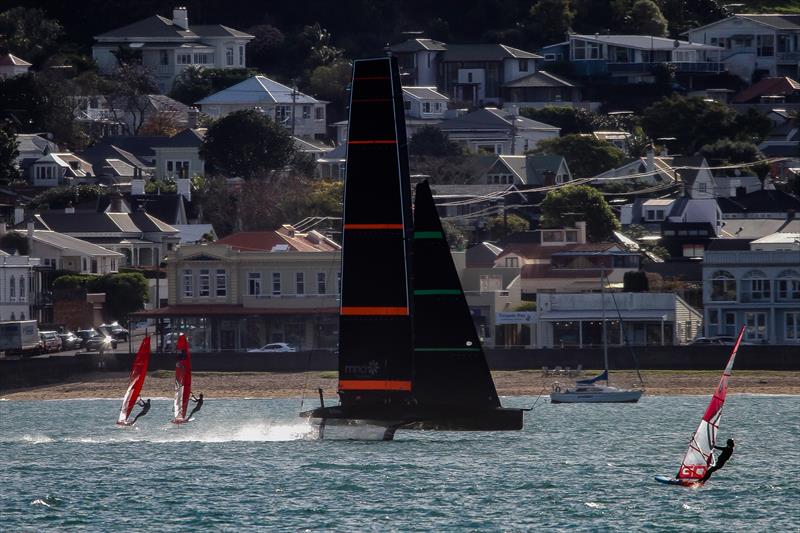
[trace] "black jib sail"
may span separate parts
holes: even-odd
[[[351,95],[343,233],[339,354],[339,393],[342,405],[306,412],[301,415],[321,420],[321,427],[334,422],[338,425],[365,422],[385,428],[389,439],[396,428],[470,430],[510,430],[522,428],[522,410],[501,408],[457,275],[427,182],[417,187],[416,215],[412,224],[410,184],[402,92],[396,58],[355,61]]]

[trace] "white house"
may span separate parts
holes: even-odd
[[[450,139],[463,145],[471,152],[485,152],[499,154],[522,155],[527,151],[535,148],[539,141],[559,137],[560,128],[519,116],[512,110],[492,108],[483,108],[453,119],[446,120],[439,125],[440,129],[448,135]]]
[[[749,82],[756,71],[761,71],[772,77],[783,76],[797,78],[800,61],[800,15],[768,14],[744,14],[739,14],[690,30],[686,33],[690,41],[722,47],[721,61],[726,65],[728,71]]]
[[[40,264],[40,259],[27,256],[12,256],[0,250],[0,321],[13,320],[25,320],[31,318],[31,305],[34,300],[33,288],[34,278],[33,270]]]
[[[0,79],[7,78],[27,73],[29,69],[32,65],[20,58],[9,53],[0,55]]]
[[[190,25],[187,8],[176,6],[171,19],[156,15],[94,37],[96,42],[92,48],[92,55],[101,74],[111,74],[118,65],[116,54],[122,51],[133,56],[152,71],[162,92],[168,92],[179,75],[189,67],[232,69],[246,67],[246,46],[255,36],[221,25]]]
[[[292,136],[315,138],[323,138],[326,132],[326,102],[318,100],[295,89],[279,83],[264,76],[259,75],[245,80],[228,88],[204,98],[196,103],[203,112],[211,117],[218,118],[238,110],[247,109],[260,109],[268,116],[292,132]]]

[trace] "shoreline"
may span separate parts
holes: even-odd
[[[194,372],[192,389],[209,399],[278,398],[317,398],[317,388],[323,388],[326,398],[334,398],[337,385],[337,373],[316,371],[301,373],[255,372]],[[0,400],[121,399],[128,385],[128,372],[94,372],[65,382],[0,392]],[[721,371],[680,371],[650,370],[641,372],[645,383],[645,395],[659,396],[710,395],[718,383],[721,375]],[[800,371],[734,371],[729,386],[729,394],[765,394],[800,395]],[[566,376],[542,376],[541,369],[492,372],[499,396],[534,396],[549,394],[553,383],[570,385],[574,379]],[[144,397],[172,397],[174,389],[174,373],[162,370],[148,373],[143,392]],[[611,374],[612,384],[627,389],[639,383],[635,371],[616,371]],[[588,369],[582,377],[590,377],[600,372]]]

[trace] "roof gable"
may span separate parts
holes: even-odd
[[[261,75],[249,78],[230,87],[206,97],[197,102],[201,105],[222,104],[254,104],[258,103],[307,104],[322,103],[318,100]]]

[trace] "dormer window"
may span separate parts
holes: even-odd
[[[528,63],[529,63],[527,59],[520,59],[519,62],[519,71],[522,72],[528,72],[529,67]]]
[[[698,184],[698,189],[700,193],[706,193],[707,191],[707,184],[703,182]]]

